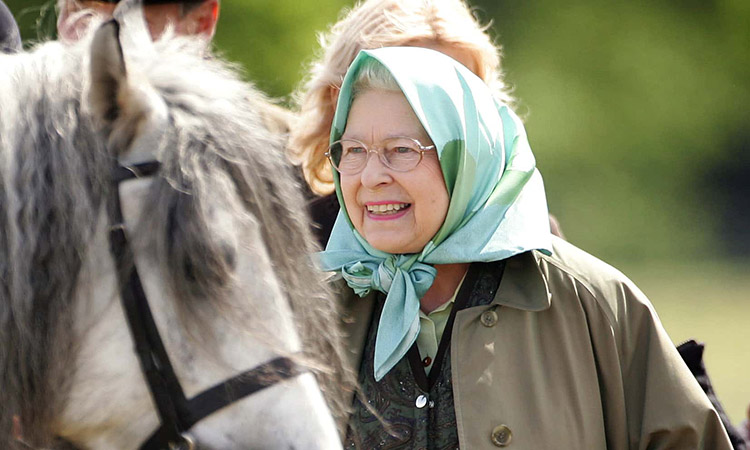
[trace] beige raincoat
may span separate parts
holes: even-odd
[[[489,449],[501,447],[534,450],[610,449],[684,449],[731,450],[731,444],[716,412],[680,357],[645,295],[620,272],[561,239],[555,238],[552,257],[533,251],[509,259],[498,291],[491,305],[466,309],[457,313],[451,344],[452,379],[459,439],[462,449]],[[350,364],[358,371],[376,295],[359,298],[345,285],[342,289],[345,329],[348,335]]]

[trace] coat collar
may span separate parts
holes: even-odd
[[[541,311],[549,308],[551,303],[551,296],[546,278],[542,270],[542,255],[538,252],[532,251],[513,256],[507,260],[503,277],[501,283],[492,303],[494,305],[501,305],[528,311]],[[373,291],[363,298],[356,295],[346,284],[343,280],[337,280],[335,284],[339,293],[337,297],[340,303],[341,321],[348,349],[347,354],[350,366],[358,370],[369,326],[377,300],[378,292]]]
[[[542,271],[541,262],[541,254],[536,251],[529,251],[512,257],[507,260],[502,280],[492,304],[505,306],[528,311],[541,311],[549,308],[551,303],[551,295],[547,281]]]

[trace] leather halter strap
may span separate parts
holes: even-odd
[[[119,184],[127,180],[156,175],[160,166],[159,162],[152,161],[125,167],[118,164],[114,167],[112,191],[108,206],[111,225],[109,236],[110,250],[115,262],[120,291],[120,296],[142,371],[146,379],[161,425],[141,446],[141,450],[178,449],[192,449],[194,444],[187,434],[190,428],[207,416],[243,398],[283,380],[291,378],[308,371],[287,357],[278,357],[210,388],[191,399],[187,399],[172,366],[156,325],[135,264],[133,252],[128,242],[120,203]]]

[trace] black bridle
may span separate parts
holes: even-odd
[[[133,252],[128,242],[120,203],[119,186],[122,181],[153,176],[159,171],[160,165],[156,160],[129,166],[116,165],[108,208],[111,226],[109,234],[110,250],[115,262],[120,291],[120,296],[141,368],[147,382],[161,425],[141,446],[141,450],[188,450],[196,447],[188,432],[196,423],[215,412],[243,398],[281,381],[308,371],[287,357],[279,357],[214,386],[190,399],[187,399],[173,368],[155,323],[135,264]]]

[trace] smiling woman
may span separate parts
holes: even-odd
[[[324,270],[339,272],[344,281],[342,301],[352,366],[357,371],[368,402],[355,401],[346,445],[361,448],[497,448],[511,444],[520,448],[654,448],[731,449],[731,445],[715,410],[677,353],[647,299],[626,277],[606,264],[550,234],[544,189],[522,123],[507,106],[494,99],[487,85],[462,64],[432,49],[394,47],[360,52],[343,79],[332,128],[328,156],[341,209],[322,259]]]
[[[419,163],[406,172],[390,168],[378,157],[368,158],[358,172],[341,175],[341,189],[348,215],[357,231],[376,249],[390,253],[418,253],[435,234],[442,224],[447,213],[449,199],[436,151],[427,151],[419,160],[420,141],[432,146],[432,142],[401,92],[372,89],[363,92],[353,101],[346,130],[342,137],[377,143],[380,156],[388,150],[388,144],[382,143],[394,139],[402,141],[397,149],[417,156],[408,159]]]

